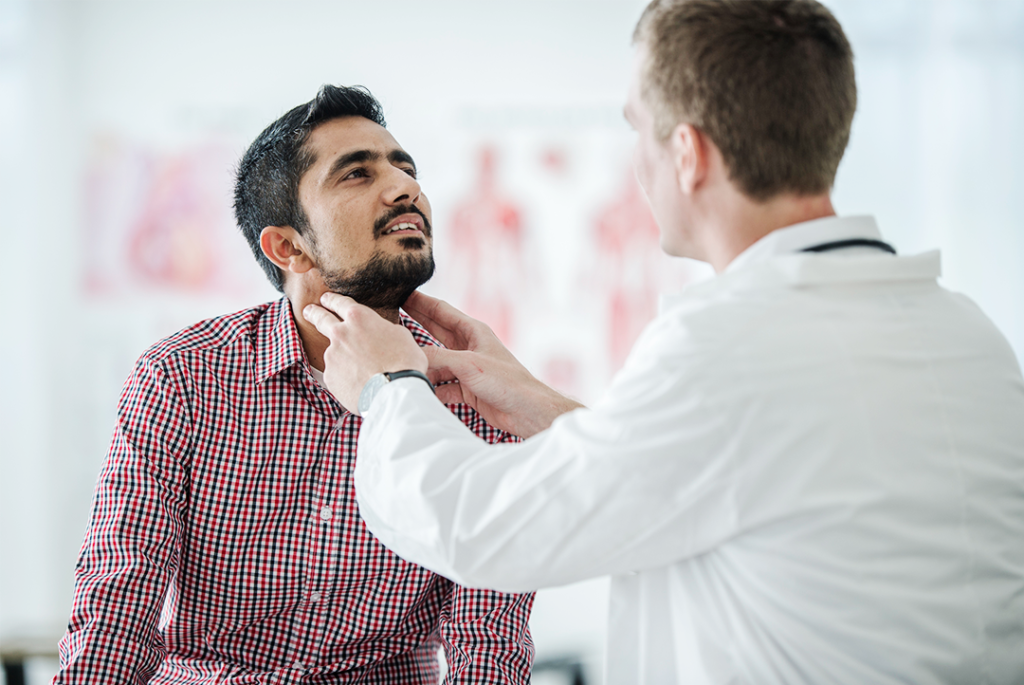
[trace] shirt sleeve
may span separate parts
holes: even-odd
[[[534,594],[507,594],[485,590],[471,589],[452,583],[452,590],[442,609],[439,626],[439,636],[445,651],[448,669],[443,685],[508,684],[529,684],[534,652],[534,648],[528,625]]]
[[[157,620],[169,585],[177,567],[187,496],[184,471],[179,460],[189,448],[190,425],[187,406],[175,384],[161,367],[143,357],[126,384],[120,400],[112,442],[95,491],[92,513],[76,568],[74,598],[68,629],[60,644],[60,670],[53,682],[63,684],[146,683],[152,676],[165,656]]]
[[[744,420],[742,413],[723,411],[723,393],[705,379],[708,365],[701,359],[662,356],[655,351],[634,356],[609,390],[606,400],[591,409],[580,409],[559,417],[548,430],[517,444],[488,445],[476,438],[433,398],[428,388],[401,382],[389,384],[378,396],[362,427],[355,479],[360,512],[373,534],[399,555],[464,585],[511,591],[523,591],[662,566],[701,553],[736,532],[737,476],[732,457],[737,442],[731,439]]]

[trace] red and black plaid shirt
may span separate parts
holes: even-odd
[[[99,478],[90,523],[76,571],[75,597],[69,627],[60,645],[61,669],[54,683],[425,683],[438,681],[437,648],[444,646],[450,683],[528,683],[533,653],[528,622],[533,597],[466,589],[392,554],[370,534],[358,513],[353,482],[360,418],[347,412],[313,379],[286,299],[197,324],[157,344],[140,358],[122,393],[111,448]],[[467,405],[452,405],[451,410],[482,438],[493,443],[515,439],[489,426]],[[416,322],[402,319],[421,345],[437,344]]]

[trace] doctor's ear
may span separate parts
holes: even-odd
[[[268,226],[263,228],[260,235],[260,247],[265,256],[273,263],[284,271],[295,273],[304,273],[316,267],[301,235],[293,228],[289,226]]]
[[[686,195],[692,194],[705,178],[708,170],[708,148],[709,142],[701,131],[691,124],[679,124],[673,129],[668,141],[669,150],[674,161],[678,187]]]

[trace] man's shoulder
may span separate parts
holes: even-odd
[[[257,330],[261,321],[269,314],[281,306],[281,301],[274,301],[197,322],[157,342],[142,355],[142,359],[157,363],[186,354],[215,351],[234,346],[249,339]]]

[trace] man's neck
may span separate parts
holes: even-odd
[[[286,294],[291,305],[292,313],[303,347],[307,360],[312,367],[320,371],[324,371],[324,355],[329,344],[328,339],[321,334],[317,329],[302,316],[303,309],[310,304],[321,305],[319,298],[323,291],[317,292],[310,291],[290,292],[286,289]],[[374,309],[381,317],[395,324],[400,323],[399,312],[397,308]]]
[[[718,273],[722,272],[733,260],[752,245],[775,230],[803,222],[836,215],[828,193],[812,196],[780,195],[764,202],[757,202],[743,196],[738,200],[720,203],[716,216],[710,217],[713,224],[707,234],[705,249],[707,259]]]

